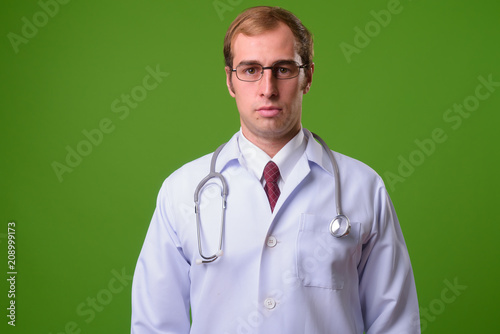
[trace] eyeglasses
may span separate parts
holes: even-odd
[[[301,68],[306,68],[308,64],[299,65],[296,61],[278,61],[271,66],[265,67],[257,63],[243,63],[238,65],[235,69],[231,69],[232,72],[236,72],[236,76],[239,80],[248,82],[252,82],[259,81],[263,76],[264,70],[270,69],[274,77],[281,80],[290,79],[294,78],[298,76]]]

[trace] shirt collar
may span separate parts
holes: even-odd
[[[302,140],[305,146],[305,157],[311,162],[315,163],[327,172],[333,175],[333,168],[329,159],[328,155],[322,147],[312,136],[311,132],[307,129],[303,128],[296,137],[291,140],[297,139],[301,132],[303,136]],[[234,134],[230,140],[226,143],[224,148],[219,155],[216,162],[216,171],[222,172],[230,163],[236,160],[241,166],[246,166],[246,160],[243,156],[243,152],[248,150],[240,147],[241,138],[244,138],[240,131]],[[261,169],[256,175],[259,180],[262,174],[265,163]],[[267,157],[266,163],[271,159],[261,150],[257,148],[254,153],[257,154],[258,150],[262,151]],[[293,168],[293,164],[291,169],[287,171],[285,166],[285,173],[290,173]],[[299,157],[303,155],[304,151],[297,153]],[[290,141],[286,146],[292,142],[292,147],[294,142]],[[247,140],[249,144],[253,144]]]
[[[297,162],[303,154],[307,145],[307,141],[302,130],[294,137],[272,158],[262,150],[247,139],[242,133],[240,128],[238,139],[238,143],[243,159],[243,164],[257,179],[261,179],[266,164],[271,160],[276,163],[280,171],[280,176],[285,183],[287,179]]]

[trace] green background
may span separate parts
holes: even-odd
[[[130,280],[155,206],[156,196],[163,180],[181,165],[213,150],[239,129],[238,113],[225,85],[222,51],[223,36],[232,19],[245,8],[262,3],[241,0],[201,1],[72,1],[52,7],[45,23],[40,2],[5,0],[0,5],[1,62],[0,67],[0,185],[1,313],[0,331],[26,333],[126,333],[130,331]],[[500,83],[500,4],[496,1],[459,1],[401,0],[398,11],[385,26],[370,24],[377,12],[388,9],[388,1],[272,1],[264,4],[279,5],[294,12],[315,35],[315,74],[311,92],[304,98],[303,125],[322,136],[332,149],[366,162],[384,177],[399,217],[412,261],[421,309],[427,310],[422,322],[424,333],[482,333],[495,331],[498,306],[498,219],[498,163],[500,87],[479,90],[483,95],[489,93],[460,124],[443,119],[454,104],[473,103],[480,76]],[[17,256],[16,327],[7,326],[7,223],[15,220]],[[108,118],[111,128],[83,159],[58,179],[52,163],[66,164],[67,147],[85,149],[83,130],[91,131]],[[113,112],[111,105],[124,94],[139,93],[148,67],[170,73],[126,114]],[[364,31],[368,23],[370,41],[347,58],[340,48],[341,42],[355,46],[356,27]],[[34,20],[41,26],[20,44],[14,47],[8,36],[23,36],[23,26]],[[442,128],[446,141],[429,145],[432,131]],[[427,154],[420,153],[416,141],[428,142]],[[455,294],[446,289],[448,283],[463,286]],[[415,166],[406,170],[399,165],[411,158]]]

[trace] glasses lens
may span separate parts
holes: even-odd
[[[275,77],[278,79],[289,79],[294,78],[298,76],[300,70],[300,66],[296,62],[292,61],[282,61],[274,64],[270,67],[263,68],[261,64],[241,64],[236,67],[236,75],[239,80],[246,81],[257,81],[261,79],[264,69],[270,69]]]
[[[298,76],[299,70],[299,66],[294,62],[279,62],[275,64],[274,64],[272,69],[275,76],[279,79],[289,79]]]
[[[262,66],[258,64],[242,64],[237,66],[236,71],[236,72],[238,79],[245,81],[257,81],[261,78],[262,70]]]

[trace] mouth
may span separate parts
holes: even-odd
[[[257,111],[260,116],[268,118],[269,117],[274,117],[280,113],[282,109],[276,106],[264,106],[257,109]]]

